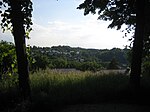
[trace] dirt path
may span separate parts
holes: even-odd
[[[150,112],[150,106],[142,105],[126,104],[93,104],[91,105],[87,104],[83,104],[81,105],[71,105],[59,111],[60,112]]]

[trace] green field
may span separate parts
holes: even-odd
[[[36,72],[30,74],[30,79],[32,98],[32,102],[28,108],[29,109],[39,111],[39,112],[49,110],[53,110],[57,107],[63,107],[67,105],[88,104],[118,103],[135,104],[140,103],[144,104],[146,103],[145,99],[149,100],[149,94],[148,90],[150,89],[150,79],[147,75],[143,76],[141,86],[142,84],[142,88],[140,92],[141,96],[141,98],[135,100],[135,96],[130,93],[129,82],[129,76],[117,73],[118,74],[111,72],[113,73],[106,74],[99,72],[95,73],[91,72],[74,72],[76,71],[61,72],[57,70],[53,70],[48,69],[44,70],[40,70]],[[0,108],[2,108],[2,110],[6,110],[7,112],[11,110],[18,110],[23,107],[21,106],[20,108],[20,106],[17,82],[16,77],[12,77],[0,82],[0,98],[1,96],[0,105],[1,103]],[[142,98],[143,102],[139,102]]]

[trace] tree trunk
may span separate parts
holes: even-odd
[[[19,87],[23,100],[26,100],[30,98],[30,91],[29,76],[28,63],[26,51],[25,38],[25,32],[24,28],[23,23],[24,18],[22,13],[21,10],[21,5],[20,0],[10,0],[10,5],[12,10],[11,15],[12,24],[13,28],[13,34],[15,42],[16,49],[17,61],[18,66],[19,82]]]
[[[143,46],[143,42],[145,30],[145,16],[144,12],[145,8],[145,0],[136,0],[136,23],[135,36],[133,45],[132,56],[131,69],[130,80],[130,84],[133,90],[139,90],[140,86],[140,80],[141,70],[142,60]]]

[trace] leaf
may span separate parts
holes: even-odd
[[[0,0],[0,5],[1,7],[2,3]]]
[[[6,20],[6,18],[3,18],[2,20],[3,24]]]
[[[11,63],[11,67],[14,68],[15,66],[14,62],[12,65]]]
[[[7,75],[11,77],[13,75],[11,73],[7,73],[9,74]]]

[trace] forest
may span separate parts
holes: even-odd
[[[97,49],[90,49],[78,48],[80,47],[75,48],[67,46],[52,46],[51,48],[49,47],[40,47],[32,46],[34,47],[30,47],[30,53],[33,58],[34,60],[35,58],[35,63],[31,66],[33,71],[33,69],[43,68],[41,69],[43,69],[47,67],[50,68],[73,68],[78,69],[84,71],[89,70],[93,71],[97,71],[103,69],[124,69],[129,65],[127,59],[130,49],[124,49],[114,48],[110,50],[106,49],[101,50]],[[111,61],[114,61],[114,65],[113,65],[109,67],[109,65]]]
[[[106,69],[126,69],[128,65],[129,67],[128,59],[130,51],[130,50],[126,48],[124,49],[114,48],[109,50],[107,49],[100,50],[98,49],[90,49],[78,48],[80,47],[75,48],[67,46],[62,46],[42,47],[38,47],[34,46],[32,47],[28,47],[28,55],[30,63],[30,71],[32,71],[32,72],[40,69],[44,69],[43,70],[47,68],[52,69],[75,69],[83,71],[93,71],[93,72]],[[2,73],[4,71],[6,72],[13,69],[12,68],[16,65],[15,51],[14,44],[9,42],[1,41],[0,43],[1,49],[3,53],[1,57],[1,70],[4,70],[0,72]]]
[[[28,49],[28,56],[30,64],[29,67],[32,72],[40,69],[44,69],[43,70],[47,68],[52,69],[59,69],[63,68],[68,69],[75,69],[83,71],[97,71],[107,69],[125,69],[129,66],[128,59],[129,59],[130,50],[126,48],[124,49],[114,48],[109,50],[107,49],[100,50],[98,49],[90,49],[78,48],[80,47],[75,48],[67,46],[60,46],[44,47],[40,47],[32,46],[34,47],[29,46]],[[4,53],[1,53],[1,75],[4,71],[6,72],[13,69],[17,63],[16,64],[15,48],[14,44],[9,42],[1,41],[0,44],[1,51]]]

